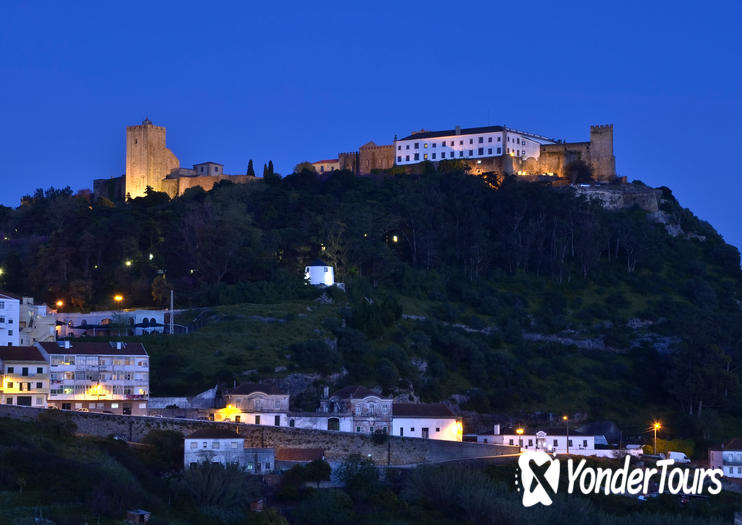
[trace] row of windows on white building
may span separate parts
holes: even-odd
[[[487,156],[496,155],[502,155],[502,150],[501,146],[496,148],[486,148],[486,154],[485,152],[485,148],[478,148],[475,155],[475,150],[469,148],[467,157]],[[425,153],[423,155],[422,160],[442,160],[446,158],[446,152],[440,152],[440,157],[438,157],[436,152],[429,153],[431,154]],[[403,156],[402,155],[397,156],[397,162],[402,162],[404,157],[405,163],[411,160],[420,161],[420,153],[414,153],[412,156],[408,154]],[[525,155],[525,150],[512,150],[513,155],[520,156]],[[465,150],[458,150],[458,157],[462,159],[465,155]],[[450,151],[448,157],[449,158],[456,158],[455,151]],[[507,154],[511,153],[510,148],[507,148]],[[496,153],[492,153],[496,150]]]

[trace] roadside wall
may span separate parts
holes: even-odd
[[[204,421],[140,416],[121,416],[106,414],[60,411],[60,416],[68,418],[76,424],[78,433],[100,436],[116,435],[131,441],[140,441],[152,430],[173,430],[187,435],[200,428],[228,428],[245,437],[245,446],[251,448],[323,448],[327,460],[340,460],[354,453],[370,456],[379,464],[397,465],[489,457],[517,452],[517,447],[498,445],[389,436],[386,443],[376,445],[368,435],[333,431]],[[0,416],[20,420],[35,421],[45,409],[0,405]]]

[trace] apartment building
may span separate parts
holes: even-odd
[[[19,332],[20,306],[21,298],[5,292],[0,292],[0,346],[19,346],[20,343]]]
[[[49,368],[47,360],[35,346],[0,346],[0,402],[4,404],[43,408],[47,408],[47,400],[49,392]]]
[[[143,345],[136,343],[108,342],[81,342],[59,341],[37,343],[36,346],[49,364],[50,385],[48,401],[49,406],[65,410],[74,410],[109,413],[123,415],[146,415],[149,392],[149,357]]]

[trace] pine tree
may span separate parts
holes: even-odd
[[[263,177],[264,179],[268,176],[269,179],[268,168],[266,164],[265,165],[264,163],[263,172]]]
[[[251,159],[250,159],[248,164],[247,171],[247,176],[251,176],[254,177],[255,175],[253,164],[253,160]]]
[[[275,174],[274,171],[274,167],[271,159],[270,161],[269,159],[268,170],[271,177]]]

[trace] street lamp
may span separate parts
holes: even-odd
[[[654,438],[654,453],[656,456],[657,452],[657,431],[661,429],[662,428],[660,423],[658,422],[654,422],[653,424]]]
[[[62,308],[64,305],[64,301],[60,299],[56,301],[56,305],[58,308]]]
[[[517,428],[516,431],[516,433],[519,437],[519,448],[522,449],[523,447],[523,443],[522,436],[524,432],[524,429],[522,428]]]
[[[569,423],[568,416],[563,414],[562,419],[566,424],[566,454],[569,454],[569,442],[570,444],[569,435]]]
[[[115,294],[113,298],[116,303],[120,303],[122,302],[124,298],[123,295],[119,294]]]

